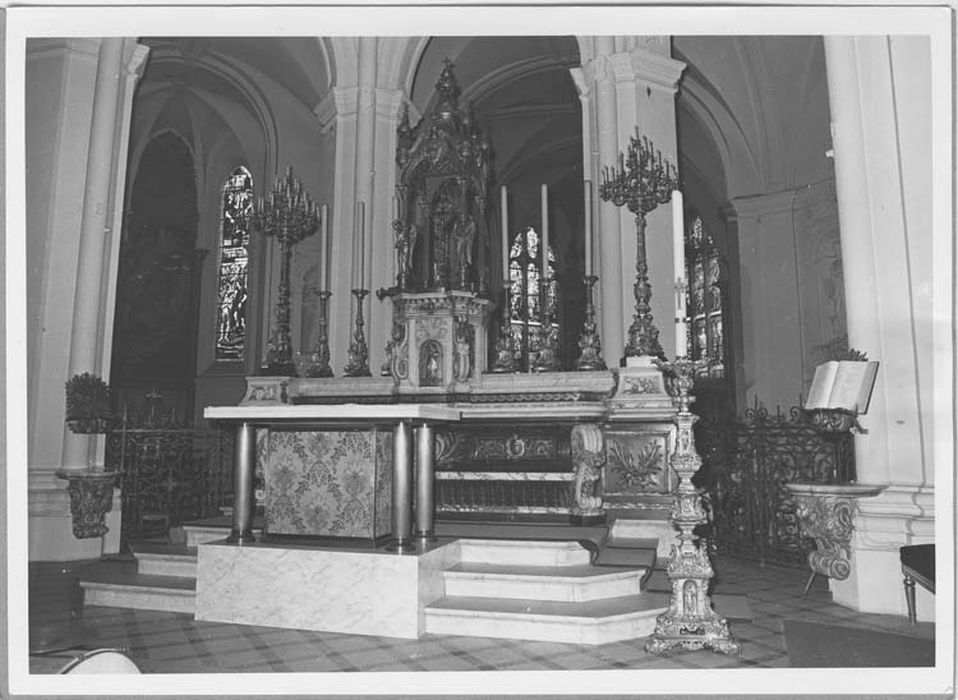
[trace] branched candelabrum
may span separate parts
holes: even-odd
[[[495,350],[496,358],[490,370],[493,373],[512,373],[518,371],[514,350],[514,344],[511,329],[511,298],[512,282],[508,280],[503,283],[501,320]]]
[[[540,315],[540,339],[538,352],[532,368],[534,372],[558,371],[560,367],[557,349],[558,342],[557,331],[552,322],[553,314],[552,296],[550,292],[553,279],[543,277],[539,281]]]
[[[267,236],[279,240],[281,255],[279,292],[276,310],[276,328],[269,341],[265,369],[266,375],[295,376],[296,372],[293,356],[290,328],[290,267],[292,248],[300,241],[316,232],[319,224],[319,209],[304,189],[301,181],[294,177],[292,167],[288,167],[285,177],[278,179],[266,201],[261,197],[254,208],[251,219],[252,227]]]
[[[334,376],[330,363],[330,356],[328,332],[328,306],[332,292],[323,290],[315,290],[315,294],[319,297],[319,304],[317,338],[315,358],[307,367],[306,376],[312,378],[328,378]]]
[[[620,154],[618,165],[611,168],[604,166],[599,193],[603,201],[610,201],[617,206],[625,205],[635,215],[637,238],[636,267],[636,280],[634,285],[635,313],[633,322],[629,329],[629,339],[624,352],[626,357],[644,356],[664,357],[657,330],[653,322],[650,304],[651,291],[646,254],[646,215],[659,205],[669,200],[671,193],[678,185],[677,169],[670,162],[663,162],[660,151],[653,152],[653,148],[647,137],[639,137],[638,130],[630,139],[627,155]]]
[[[584,279],[586,290],[586,301],[585,318],[582,332],[579,336],[578,343],[581,351],[576,363],[576,371],[605,370],[606,364],[602,356],[600,339],[597,329],[593,296],[594,285],[598,281],[598,277],[594,275],[587,275]]]
[[[356,317],[353,338],[348,349],[348,362],[344,370],[344,376],[351,377],[367,377],[371,375],[368,363],[368,350],[365,337],[363,313],[363,300],[370,292],[365,289],[355,289],[351,292],[356,298]]]
[[[737,653],[740,647],[731,637],[726,620],[713,610],[708,590],[710,580],[714,575],[706,549],[693,535],[694,528],[707,520],[701,497],[691,480],[703,463],[695,448],[693,428],[697,418],[690,410],[692,399],[689,394],[697,371],[706,365],[705,361],[679,357],[673,362],[657,362],[660,368],[675,375],[673,399],[679,409],[674,419],[677,427],[675,448],[670,464],[679,478],[670,512],[670,522],[677,531],[678,544],[673,544],[667,571],[672,590],[669,610],[657,617],[655,629],[646,646],[646,651],[658,653],[677,646],[692,650],[705,648],[724,653]]]

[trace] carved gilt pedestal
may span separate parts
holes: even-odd
[[[854,518],[858,498],[876,496],[885,489],[885,485],[837,484],[812,484],[786,483],[786,487],[794,496],[797,506],[797,515],[803,533],[816,541],[816,550],[809,553],[807,559],[811,574],[803,592],[803,597],[817,574],[838,580],[845,580],[851,574],[851,541],[854,530]]]

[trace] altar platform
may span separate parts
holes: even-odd
[[[238,545],[221,540],[197,546],[195,620],[204,621],[412,639],[431,633],[596,644],[646,637],[653,631],[656,617],[668,608],[668,595],[643,590],[652,572],[654,553],[641,565],[606,567],[593,565],[590,549],[575,541],[441,538],[412,552],[397,554],[382,546],[375,549],[265,541]]]
[[[221,541],[200,545],[197,549],[197,565],[195,618],[199,620],[416,639],[424,632],[424,606],[443,596],[442,571],[458,560],[458,545],[448,541],[414,554],[397,555],[382,548],[318,547],[288,542],[235,545]]]

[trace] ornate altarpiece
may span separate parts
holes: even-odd
[[[446,59],[436,85],[436,103],[432,112],[412,128],[406,108],[398,129],[397,162],[400,168],[393,225],[398,272],[395,286],[382,294],[393,297],[393,333],[387,349],[388,358],[382,372],[395,378],[400,392],[417,391],[436,392],[457,391],[485,370],[487,363],[486,341],[489,311],[493,305],[489,300],[490,232],[487,201],[490,184],[491,146],[476,125],[471,110],[461,110],[458,103],[460,90],[452,70],[452,63]]]

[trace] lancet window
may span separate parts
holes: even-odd
[[[535,359],[539,350],[542,334],[542,305],[545,300],[551,309],[556,309],[557,295],[554,251],[550,245],[547,256],[548,283],[545,290],[546,300],[542,295],[541,234],[531,226],[513,236],[509,252],[510,260],[509,269],[511,285],[511,298],[510,323],[517,366],[524,371],[528,371]],[[558,324],[553,322],[551,327],[558,328]]]
[[[215,359],[220,360],[237,360],[243,358],[246,336],[247,285],[248,281],[249,226],[253,203],[252,176],[245,166],[237,166],[228,177],[222,189],[222,201],[217,292],[218,302]]]
[[[723,323],[724,290],[725,282],[718,248],[704,226],[702,218],[697,215],[691,219],[691,224],[686,230],[686,261],[689,284],[687,306],[690,319],[690,352],[692,359],[707,359],[707,365],[699,371],[701,376],[716,378],[725,377],[725,353]]]

